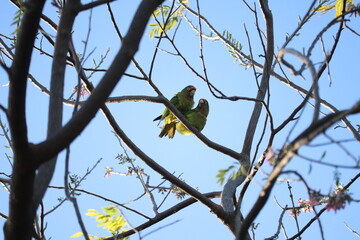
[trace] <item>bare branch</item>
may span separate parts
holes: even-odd
[[[211,31],[228,47],[255,66],[259,69],[263,69],[264,66],[257,62],[246,54],[242,52],[238,49],[230,42],[221,35],[211,24],[205,17],[201,16],[201,18]],[[296,90],[305,95],[307,95],[308,91],[291,82],[274,71],[271,71],[271,75],[286,85]],[[356,139],[360,142],[360,134],[356,130],[346,118],[342,119],[342,120],[349,131],[353,134]],[[338,112],[338,110],[332,105],[323,99],[319,99],[321,104],[332,112]],[[197,16],[196,12],[187,6],[183,4],[183,6],[193,15]],[[319,70],[317,79],[319,79],[323,71],[322,69],[328,65],[323,65]],[[355,13],[356,11],[355,9],[345,13],[345,15],[348,14]],[[333,54],[328,54],[328,59],[324,62],[329,62]],[[338,32],[336,39],[339,39],[340,34]],[[311,93],[309,97],[314,97]],[[332,26],[332,22],[328,24]]]
[[[354,230],[350,227],[344,222],[344,224],[348,230],[354,234],[356,236],[360,238],[360,234],[356,231]]]
[[[149,227],[159,222],[165,218],[172,215],[181,210],[192,204],[197,202],[197,200],[193,198],[190,198],[160,213],[146,223],[140,225],[134,229],[129,230],[120,234],[116,236],[116,239],[120,239],[129,236],[133,234]],[[220,196],[220,192],[210,192],[212,193],[207,193],[201,194],[205,197],[209,199],[214,198],[216,198]],[[115,238],[111,237],[110,238],[106,238],[103,240],[112,240]]]
[[[272,63],[273,59],[274,51],[274,41],[273,24],[273,20],[271,12],[267,5],[267,1],[260,1],[260,5],[264,16],[264,20],[266,25],[266,34],[267,42],[266,40],[265,59],[264,66],[262,70],[263,72],[257,94],[256,99],[263,101],[268,90]],[[243,173],[248,173],[250,165],[250,154],[254,136],[257,128],[259,119],[261,114],[262,106],[258,101],[254,105],[253,111],[248,124],[246,133],[242,148],[242,154],[247,156],[248,162],[242,166],[246,169],[239,170]],[[239,176],[240,179],[235,181],[230,178],[227,183],[224,187],[222,201],[225,211],[233,211],[233,207],[236,205],[233,202],[232,197],[235,193],[236,188],[245,180],[246,176]]]
[[[306,229],[308,229],[315,220],[319,219],[319,218],[323,212],[327,209],[326,206],[320,210],[303,228],[296,234],[290,238],[286,239],[289,240],[293,240],[299,237],[303,233],[304,233]],[[359,173],[351,179],[343,188],[345,190],[349,188],[356,180],[360,178],[360,173]]]
[[[278,227],[276,233],[272,236],[268,238],[265,238],[265,240],[273,240],[278,239],[280,233],[280,229],[283,223],[282,222],[283,217],[286,211],[287,205],[283,208],[281,215],[280,213],[280,216],[278,222]]]
[[[14,154],[14,161],[10,199],[14,200],[10,202],[9,217],[4,227],[5,240],[16,239],[30,239],[33,229],[33,224],[34,216],[29,210],[32,204],[30,200],[33,195],[33,186],[35,170],[31,156],[28,151],[28,144],[27,129],[25,105],[26,95],[27,77],[29,70],[33,46],[36,36],[42,10],[45,4],[44,0],[37,1],[29,0],[26,4],[16,44],[16,51],[9,75],[10,83],[8,109],[8,118],[12,139],[12,143]]]
[[[317,12],[315,11],[314,10],[314,5],[315,5],[317,1],[315,0],[313,0],[312,4],[309,6],[308,10],[304,16],[301,20],[297,27],[293,32],[293,33],[288,36],[285,42],[282,46],[281,49],[287,48],[286,47],[289,43],[289,42],[293,40],[293,39],[300,30],[304,25],[305,23],[309,21],[312,16]]]
[[[81,4],[79,0],[66,4],[63,9],[58,28],[63,30],[58,32],[54,52],[54,59],[52,63],[52,67],[50,87],[50,98],[48,116],[48,123],[47,138],[50,138],[62,128],[63,100],[65,73],[67,54],[69,46],[69,41],[71,38],[73,25],[77,14],[78,14]],[[39,167],[35,180],[34,189],[33,212],[34,216],[41,201],[52,178],[55,168],[57,158],[56,154],[54,154]],[[70,144],[68,141],[67,146]]]
[[[124,39],[123,44],[116,56],[109,69],[105,74],[95,90],[91,95],[86,103],[73,117],[65,126],[52,137],[45,141],[32,147],[32,151],[36,154],[39,164],[47,160],[66,147],[70,142],[74,140],[87,124],[95,115],[99,108],[103,106],[103,104],[115,86],[119,81],[137,50],[141,38],[149,18],[153,11],[163,0],[154,0],[152,1],[142,1],[136,13],[129,29],[128,33]]]
[[[305,56],[304,56],[299,52],[293,49],[281,49],[278,54],[278,59],[280,63],[282,63],[291,69],[292,73],[295,75],[301,74],[293,68],[293,66],[284,60],[283,57],[286,53],[290,53],[290,54],[294,55],[306,65],[309,69],[312,77],[313,83],[312,87],[314,90],[315,107],[313,117],[313,121],[311,122],[315,123],[318,120],[320,111],[320,100],[319,91],[318,80],[316,72],[311,60]]]
[[[244,237],[247,231],[247,230],[266,202],[275,183],[277,178],[283,169],[290,161],[296,154],[296,153],[302,146],[307,144],[313,140],[317,136],[327,129],[336,122],[342,118],[348,115],[358,113],[360,112],[360,100],[351,108],[347,110],[341,111],[337,113],[330,114],[315,123],[311,125],[304,131],[284,149],[282,153],[279,157],[279,162],[274,168],[263,187],[261,192],[257,200],[247,216],[244,221],[239,234],[239,238]]]
[[[88,10],[104,4],[108,4],[114,1],[115,0],[96,0],[98,1],[94,1],[86,4],[81,7],[81,11]]]

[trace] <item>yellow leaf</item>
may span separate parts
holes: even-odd
[[[335,3],[336,14],[335,16],[337,17],[341,15],[343,11],[344,1],[342,0],[337,0],[336,5]],[[348,11],[350,9],[351,5],[355,4],[354,3],[353,0],[346,0],[346,6],[345,10]]]
[[[316,11],[321,12],[325,12],[332,9],[333,8],[335,7],[333,6],[321,6],[321,7],[316,10]]]
[[[81,232],[79,232],[74,234],[70,237],[72,238],[76,238],[81,236],[84,234]]]
[[[327,13],[330,10],[334,8],[335,8],[336,11],[335,16],[337,17],[341,15],[343,11],[343,1],[345,0],[334,0],[322,5],[314,11],[319,12],[322,14],[323,14]],[[350,10],[351,6],[353,6],[354,2],[353,0],[346,0],[346,11]]]
[[[332,9],[335,8],[335,1],[337,0],[334,0],[326,4],[324,4],[320,7],[316,9],[316,12],[319,12],[323,14]]]

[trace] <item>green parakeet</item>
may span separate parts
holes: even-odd
[[[194,102],[193,98],[196,90],[195,86],[189,85],[179,92],[172,97],[170,101],[182,114],[184,114],[193,108]],[[154,119],[154,121],[159,120],[161,121],[164,120],[164,125],[160,134],[159,137],[168,136],[172,139],[175,133],[175,122],[177,119],[171,112],[168,108],[165,108],[163,114]]]
[[[197,130],[201,131],[204,127],[206,123],[208,114],[209,112],[209,105],[207,100],[205,99],[200,99],[198,104],[197,107],[191,110],[185,114],[185,116],[189,123],[197,129]],[[187,135],[191,134],[192,132],[186,128],[186,126],[181,122],[177,122],[176,125],[176,129],[180,134]]]

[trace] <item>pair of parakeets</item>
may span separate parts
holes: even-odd
[[[194,96],[196,89],[194,86],[190,85],[183,89],[183,90],[173,96],[170,101],[185,117],[190,124],[200,131],[204,128],[207,120],[207,116],[209,112],[209,107],[207,99],[200,99],[198,104],[196,108],[192,109],[194,102]],[[161,121],[164,120],[164,125],[160,133],[159,137],[168,136],[169,138],[173,138],[175,134],[176,129],[180,134],[187,135],[191,134],[192,132],[186,128],[186,126],[174,116],[168,108],[166,108],[163,113],[163,114],[154,119],[154,121],[159,120]]]

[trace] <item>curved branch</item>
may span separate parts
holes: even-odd
[[[292,88],[300,93],[305,95],[309,95],[312,98],[314,98],[313,94],[301,87],[286,79],[278,74],[274,72],[273,71],[272,76],[273,76],[286,85]],[[360,142],[360,134],[352,125],[346,117],[340,120],[343,122],[346,127],[353,135],[357,140],[358,141]],[[320,102],[322,106],[323,106],[329,110],[333,113],[336,113],[340,111],[334,106],[328,102],[320,98]]]
[[[294,75],[301,75],[301,72],[296,71],[293,66],[286,61],[283,58],[286,53],[289,53],[295,56],[306,65],[309,69],[312,77],[313,83],[311,89],[314,89],[315,109],[314,108],[313,123],[314,123],[318,120],[320,111],[320,101],[319,90],[317,74],[315,70],[314,66],[311,60],[307,57],[303,55],[299,52],[293,49],[281,49],[278,53],[278,59],[280,63],[282,63],[290,69]]]

